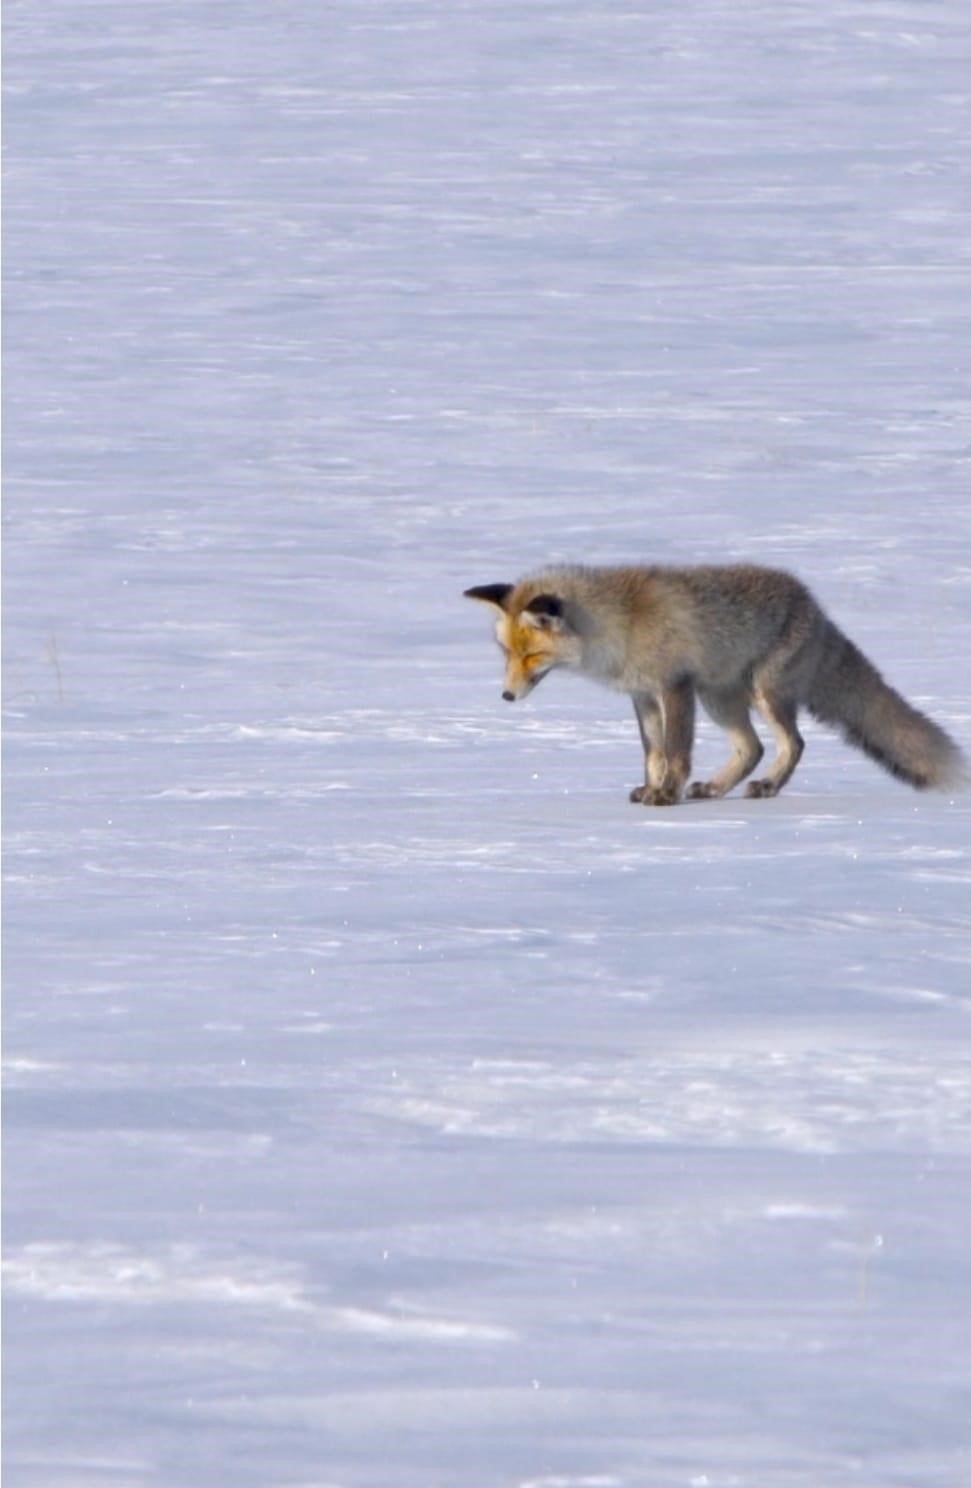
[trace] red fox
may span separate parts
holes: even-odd
[[[773,732],[778,751],[765,776],[748,784],[747,797],[774,797],[792,776],[805,746],[796,724],[800,706],[841,733],[892,774],[918,789],[955,787],[966,778],[965,760],[958,746],[942,728],[906,702],[825,614],[803,584],[787,572],[748,565],[688,567],[554,567],[517,582],[471,587],[465,595],[497,610],[496,637],[507,661],[502,697],[511,702],[525,697],[549,671],[566,666],[631,696],[644,749],[645,783],[631,791],[631,801],[660,807],[680,801],[690,776],[696,698],[729,735],[734,753],[714,778],[689,785],[689,798],[721,797],[752,773],[764,752],[749,715],[753,705]]]

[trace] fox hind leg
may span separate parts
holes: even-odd
[[[797,611],[791,616],[779,641],[763,665],[756,669],[752,681],[752,699],[757,710],[769,725],[775,738],[777,752],[765,777],[751,782],[746,791],[748,797],[775,796],[792,776],[805,747],[797,725],[799,700],[807,698],[811,680],[818,668],[822,638],[822,618],[814,606]]]
[[[724,727],[728,733],[733,747],[733,754],[711,780],[693,782],[687,793],[690,799],[707,799],[721,797],[729,792],[754,770],[765,752],[751,722],[749,700],[743,689],[721,691],[707,690],[699,693],[700,700],[713,720]]]
[[[755,706],[772,730],[778,751],[765,778],[750,782],[745,794],[752,799],[776,795],[790,779],[804,751],[804,741],[797,728],[797,704],[793,700],[762,686],[756,686],[754,693]]]

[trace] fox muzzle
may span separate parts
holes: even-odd
[[[528,696],[549,672],[554,668],[547,666],[535,670],[528,674],[517,672],[513,678],[506,677],[501,695],[504,700],[510,702],[518,701]]]

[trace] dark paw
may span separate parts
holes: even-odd
[[[764,779],[750,782],[746,787],[745,796],[752,799],[773,797],[778,793],[778,788],[774,782],[768,779]]]
[[[667,806],[677,804],[680,794],[672,787],[653,788],[648,786],[644,786],[632,791],[629,799],[637,803],[652,806]]]
[[[696,781],[691,784],[687,791],[687,798],[695,800],[704,799],[713,799],[718,797],[720,793],[712,782]]]

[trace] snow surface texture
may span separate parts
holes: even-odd
[[[634,4],[587,0],[7,1],[8,140],[7,705],[7,1485],[17,1488],[963,1488],[971,1480],[969,802],[914,794],[818,729],[786,794],[652,812],[626,802],[641,767],[625,699],[556,677],[515,710],[504,704],[487,614],[459,596],[550,559],[692,561],[745,558],[792,566],[895,683],[966,742],[971,734],[971,544],[968,523],[971,37],[966,0],[676,0]],[[700,767],[720,762],[723,737],[703,726]]]

